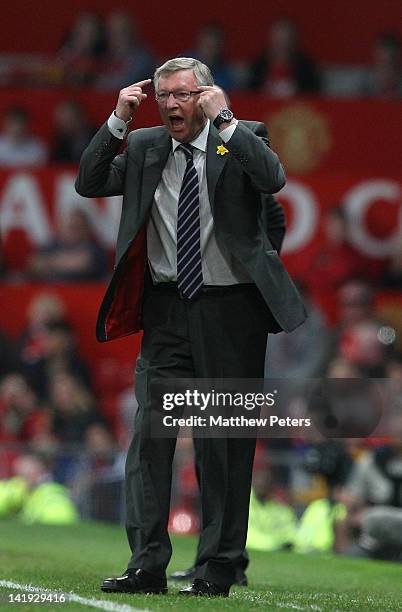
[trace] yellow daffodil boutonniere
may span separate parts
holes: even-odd
[[[223,145],[219,145],[218,147],[217,145],[217,149],[216,153],[219,155],[224,155],[228,153],[229,151]]]

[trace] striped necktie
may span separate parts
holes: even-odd
[[[178,205],[177,232],[177,277],[178,287],[184,297],[190,299],[196,296],[203,284],[200,239],[199,185],[197,172],[193,162],[193,146],[189,144],[181,144],[178,148],[184,152],[186,159],[186,167],[179,196]]]

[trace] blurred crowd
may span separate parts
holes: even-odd
[[[338,322],[331,328],[318,305],[308,301],[307,285],[305,289],[310,316],[306,324],[291,334],[269,335],[266,378],[307,381],[319,377],[330,379],[386,379],[396,384],[393,400],[397,409],[385,434],[378,438],[349,437],[354,431],[346,431],[344,439],[271,438],[259,440],[255,469],[255,479],[251,501],[248,547],[267,550],[290,549],[299,552],[333,551],[341,553],[400,559],[402,546],[394,532],[401,529],[402,511],[402,423],[400,413],[402,398],[402,336],[395,321],[386,320],[376,306],[372,286],[360,279],[350,278],[340,284],[334,294],[338,302]],[[76,331],[69,321],[68,309],[60,297],[48,290],[41,290],[27,307],[25,327],[17,339],[0,335],[0,515],[7,515],[1,504],[14,499],[28,500],[33,485],[20,484],[30,463],[37,477],[35,487],[50,483],[55,506],[65,508],[61,514],[73,522],[79,516],[118,521],[123,517],[124,458],[133,430],[136,410],[135,387],[131,372],[110,374],[108,366],[85,362]],[[178,442],[171,528],[179,532],[195,532],[198,524],[198,487],[193,465],[191,440],[183,438]],[[389,530],[383,534],[384,517],[390,517]],[[67,509],[72,499],[75,511]]]
[[[122,370],[119,375],[102,372],[102,365],[88,364],[82,356],[76,332],[70,322],[66,305],[57,294],[44,290],[34,296],[27,308],[25,326],[18,338],[9,339],[3,332],[0,337],[0,481],[19,475],[18,460],[27,454],[32,454],[41,465],[41,472],[46,473],[46,480],[73,489],[73,498],[81,514],[87,516],[91,515],[88,505],[96,496],[88,493],[104,474],[109,483],[116,473],[119,484],[124,470],[124,454],[130,440],[136,408],[132,377]],[[98,518],[118,519],[121,508],[112,501],[114,516],[109,516],[104,506]],[[0,485],[0,517],[1,513],[1,489]]]
[[[56,106],[53,113],[52,136],[49,143],[33,133],[31,118],[27,107],[14,105],[9,107],[3,115],[0,131],[0,168],[15,168],[21,166],[34,168],[44,166],[50,163],[78,163],[83,151],[97,129],[91,123],[84,108],[77,100],[65,99]]]
[[[310,94],[321,93],[325,95],[399,97],[402,93],[400,39],[394,32],[379,32],[372,44],[372,52],[366,66],[326,66],[318,58],[311,58],[304,50],[303,35],[295,21],[285,16],[273,20],[267,27],[265,44],[255,58],[230,60],[225,53],[228,34],[223,24],[218,22],[207,22],[200,25],[190,49],[177,49],[177,41],[173,40],[170,54],[196,57],[210,66],[217,83],[229,92],[236,90],[251,90],[265,93],[277,97],[286,97],[298,94]],[[3,54],[0,58],[0,85],[13,86],[23,82],[28,86],[88,86],[106,90],[118,90],[123,86],[152,76],[155,67],[167,58],[158,56],[152,48],[152,42],[144,40],[131,12],[119,10],[112,11],[105,19],[91,9],[79,12],[57,51],[50,57],[44,55],[30,56],[14,54]]]
[[[254,58],[232,60],[226,56],[227,33],[224,26],[217,22],[201,24],[190,49],[172,49],[173,54],[196,57],[210,66],[216,82],[228,92],[245,91],[262,93],[274,98],[287,98],[299,95],[346,97],[370,97],[380,99],[399,99],[402,95],[401,40],[397,33],[381,32],[373,39],[371,56],[365,66],[324,66],[319,58],[313,58],[304,50],[302,33],[294,20],[284,17],[273,21],[267,29],[266,44]],[[40,55],[0,54],[0,87],[19,87],[22,81],[26,87],[57,88],[93,88],[97,90],[116,92],[129,84],[152,76],[156,66],[165,61],[166,57],[158,57],[141,35],[131,13],[117,10],[102,19],[96,12],[84,11],[79,13],[60,46],[51,57]],[[48,143],[33,133],[28,105],[10,106],[3,115],[0,130],[0,167],[30,166],[34,167],[43,166],[47,163],[77,163],[85,147],[96,130],[84,107],[73,94],[59,103],[52,111],[52,135]]]

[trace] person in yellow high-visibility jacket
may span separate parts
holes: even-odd
[[[292,546],[295,536],[297,520],[295,512],[291,506],[276,500],[272,495],[273,489],[272,472],[266,467],[255,472],[253,478],[253,483],[250,500],[247,542],[247,549],[251,549],[263,551],[271,551],[289,548]]]
[[[347,511],[345,506],[341,503],[335,502],[327,498],[321,498],[310,503],[302,514],[295,536],[294,547],[295,552],[303,553],[316,552],[330,552],[334,551],[336,530],[337,525],[346,518]]]
[[[0,480],[0,518],[12,516],[20,511],[26,499],[28,492],[26,481],[22,478],[17,476],[7,480]]]
[[[0,481],[0,517],[18,516],[24,523],[29,524],[39,523],[44,524],[62,525],[75,523],[80,519],[74,504],[70,498],[67,488],[50,480],[44,461],[39,457],[32,455],[23,455],[17,459],[14,466],[15,476],[8,480]]]
[[[292,507],[288,505],[269,498],[265,499],[257,496],[256,492],[253,488],[251,492],[250,502],[248,531],[246,548],[263,551],[270,551],[279,550],[290,547],[294,541],[296,530],[296,515]]]

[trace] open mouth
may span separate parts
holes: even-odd
[[[173,115],[169,115],[169,121],[171,126],[173,130],[181,129],[184,125],[184,120],[181,116],[171,114]]]

